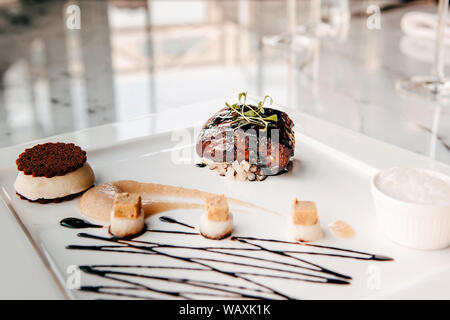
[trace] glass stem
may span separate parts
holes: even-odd
[[[447,23],[447,17],[448,13],[449,1],[447,0],[439,0],[438,9],[438,21],[436,33],[435,54],[434,64],[433,69],[434,75],[439,82],[444,82],[445,78],[444,73],[444,60],[443,62],[444,54],[444,40]]]
[[[310,22],[312,29],[315,33],[317,30],[317,29],[321,22],[321,12],[322,0],[311,0],[310,19],[311,22]]]

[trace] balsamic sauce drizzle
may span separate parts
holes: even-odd
[[[163,256],[177,261],[186,262],[191,266],[139,265],[114,264],[108,265],[93,265],[79,266],[82,272],[121,283],[127,286],[81,286],[80,291],[120,297],[147,299],[154,299],[144,294],[149,292],[158,294],[168,298],[190,299],[194,297],[208,297],[262,299],[295,299],[259,282],[253,278],[264,278],[281,279],[323,284],[349,285],[352,278],[347,275],[334,271],[296,256],[293,254],[318,255],[341,258],[361,260],[392,261],[392,258],[380,255],[341,248],[271,239],[238,236],[234,236],[230,239],[243,244],[247,247],[204,247],[166,244],[155,241],[144,241],[135,239],[99,236],[87,233],[79,233],[78,237],[108,242],[108,245],[70,245],[65,248],[72,250],[81,250]],[[158,276],[132,272],[117,271],[118,268],[122,269],[141,269],[145,270],[160,269],[216,273],[225,277],[223,282],[216,282],[186,278]],[[295,250],[274,250],[264,246],[265,241],[282,244],[295,244],[300,246],[332,250],[349,254],[338,254],[332,253]],[[78,229],[87,228],[99,228],[103,227],[77,218],[67,218],[60,222],[61,226]],[[146,280],[152,280],[178,284],[189,289],[181,291],[164,290],[148,286],[141,282]],[[171,249],[186,249],[195,252],[206,252],[214,254],[214,258],[195,256],[187,257],[173,253],[167,253]],[[191,232],[164,230],[145,230],[151,233],[166,233],[190,236],[201,235],[197,232]],[[167,216],[162,216],[158,219],[163,222],[180,225],[187,228],[194,229],[194,227]],[[216,265],[251,267],[255,271],[229,271]],[[260,252],[275,258],[269,259],[258,256],[245,254],[245,252]],[[228,283],[225,278],[231,278],[243,281],[247,286]],[[231,261],[220,259],[220,256],[238,257],[245,261]],[[292,261],[292,263],[276,260],[277,255]],[[268,267],[261,263],[270,263],[279,267],[272,266]]]
[[[67,228],[77,229],[90,228],[102,228],[103,226],[90,223],[88,221],[77,218],[70,217],[64,219],[60,221],[60,225]]]
[[[189,225],[178,221],[170,217],[166,216],[162,216],[158,219],[163,222],[178,224],[192,229],[195,229],[195,227]]]

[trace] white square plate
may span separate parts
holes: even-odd
[[[175,154],[187,158],[194,153],[195,131],[190,129],[182,130],[190,138],[181,141],[174,139],[180,132],[121,139],[117,133],[146,125],[148,118],[86,130],[79,134],[58,137],[58,141],[73,141],[88,151],[88,160],[94,169],[98,184],[111,181],[126,179],[188,187],[218,193],[257,204],[278,213],[274,214],[256,210],[244,211],[232,206],[235,222],[235,236],[290,241],[285,224],[293,198],[316,201],[325,237],[316,244],[393,257],[395,261],[378,261],[340,257],[331,255],[351,255],[366,259],[371,256],[336,250],[290,244],[250,240],[254,245],[228,239],[220,241],[209,240],[197,235],[148,232],[137,238],[140,242],[115,242],[78,236],[79,233],[111,238],[106,229],[92,229],[76,230],[64,228],[59,225],[60,220],[67,217],[78,217],[77,200],[56,204],[42,205],[20,200],[16,195],[13,187],[16,171],[11,164],[4,166],[0,173],[1,196],[10,212],[16,216],[50,270],[56,275],[60,286],[68,297],[84,299],[109,298],[240,298],[242,293],[246,297],[309,299],[388,298],[420,288],[434,297],[449,298],[450,249],[435,251],[418,251],[405,248],[388,241],[377,229],[370,189],[370,180],[377,169],[400,164],[428,168],[450,174],[449,167],[412,153],[374,140],[300,113],[293,113],[296,126],[296,153],[292,169],[289,173],[269,178],[262,182],[246,182],[230,181],[205,168],[198,168],[193,163],[178,163],[173,161]],[[202,210],[178,210],[155,215],[146,220],[149,229],[194,232],[198,231],[178,225],[165,223],[159,220],[159,216],[168,216],[196,227]],[[335,238],[327,229],[327,225],[336,220],[346,220],[356,229],[356,235],[349,239]],[[424,285],[430,279],[442,279],[441,287],[433,290]],[[351,280],[318,270],[318,266],[351,277]],[[84,290],[70,289],[79,275]],[[321,283],[328,279],[348,280],[349,284]],[[85,266],[79,272],[72,266]],[[287,252],[291,256],[281,255],[280,251]],[[67,249],[72,245],[81,246],[74,249]],[[217,247],[234,249],[213,249]],[[126,252],[104,251],[117,250]]]

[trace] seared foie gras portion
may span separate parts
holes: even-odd
[[[129,237],[140,233],[145,228],[144,217],[141,200],[141,196],[137,194],[119,193],[114,200],[113,209],[111,213],[110,224],[110,232],[117,237]]]
[[[289,162],[294,154],[295,140],[293,128],[293,122],[286,113],[260,104],[256,105],[247,104],[245,100],[240,103],[224,107],[211,117],[204,125],[199,135],[196,147],[197,154],[202,158],[211,160],[217,163],[229,163],[246,161],[258,167],[258,176],[274,175],[286,170]]]
[[[201,216],[200,227],[200,231],[203,236],[210,239],[215,239],[217,240],[222,239],[230,235],[232,231],[233,227],[233,218],[229,210],[228,203],[226,197],[222,195],[218,196],[205,197],[205,213]]]
[[[323,237],[323,232],[321,228],[319,223],[319,219],[316,206],[314,202],[308,201],[300,201],[296,198],[293,202],[291,216],[289,220],[289,227],[291,234],[295,240],[305,242],[310,242],[318,240]]]

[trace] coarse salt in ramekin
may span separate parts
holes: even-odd
[[[376,174],[372,180],[372,191],[379,227],[387,237],[397,243],[411,248],[427,250],[444,248],[450,245],[450,178],[443,174],[429,170],[400,167],[389,168]]]

